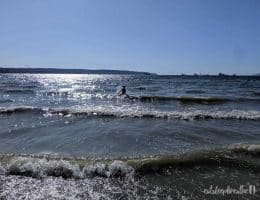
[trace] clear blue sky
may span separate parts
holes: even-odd
[[[90,0],[0,0],[0,66],[60,67],[65,68],[108,69],[114,69],[148,71],[162,74],[199,73],[207,73],[212,74],[220,72],[226,73],[249,74],[260,73],[260,0]]]

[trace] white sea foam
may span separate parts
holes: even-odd
[[[74,163],[74,165],[67,161],[63,160],[49,160],[49,161],[44,158],[38,159],[40,158],[34,158],[18,157],[14,159],[6,166],[6,170],[5,170],[7,174],[24,175],[29,176],[36,177],[55,176],[61,176],[67,178],[73,177],[76,178],[80,178],[82,177],[82,173],[78,165]]]
[[[234,150],[239,150],[254,154],[256,154],[260,153],[260,144],[244,144],[239,143],[237,144],[230,145],[229,149]]]
[[[62,200],[91,199],[95,200],[104,199],[115,199],[119,197],[122,192],[124,192],[123,188],[119,185],[114,184],[111,180],[107,179],[103,179],[98,177],[94,179],[84,179],[76,181],[72,179],[65,179],[58,177],[48,177],[41,179],[36,179],[29,177],[7,176],[0,176],[0,181],[5,183],[2,188],[0,195],[0,199],[16,200],[19,199],[31,200],[50,199]],[[130,185],[126,190],[133,190]]]
[[[43,113],[43,116],[47,117],[57,114],[61,116],[70,117],[73,115],[86,115],[90,116],[111,117],[123,117],[146,118],[155,118],[178,119],[190,120],[195,119],[226,119],[249,120],[260,120],[260,111],[248,110],[193,110],[173,111],[169,111],[151,110],[140,107],[128,107],[104,106],[75,107],[63,108],[41,108],[25,106],[20,107],[0,108],[0,114],[8,114],[17,113],[30,112]]]
[[[96,163],[96,164],[85,166],[83,169],[84,174],[88,177],[90,176],[91,177],[96,176],[94,175],[98,175],[101,176],[106,177],[108,176],[107,165],[106,165],[102,163]]]
[[[34,177],[39,178],[49,176],[69,178],[82,178],[99,176],[104,177],[112,177],[117,176],[124,177],[129,176],[134,174],[134,169],[126,164],[126,163],[122,161],[116,160],[109,164],[100,163],[90,164],[85,165],[81,171],[79,164],[72,164],[71,162],[64,160],[48,160],[45,158],[18,157],[17,157],[9,162],[5,167],[0,167],[0,173],[4,174],[17,175],[22,175]]]
[[[252,144],[250,145],[249,145],[247,149],[248,149],[249,152],[260,153],[260,144]]]
[[[124,177],[128,176],[133,175],[134,171],[134,169],[130,166],[125,163],[125,162],[117,160],[116,160],[111,163],[112,164],[107,165],[102,163],[97,163],[93,165],[86,166],[83,170],[83,171],[86,175],[87,176],[93,176],[97,175],[107,177],[112,177],[116,176]]]
[[[186,120],[193,119],[227,119],[250,120],[260,120],[260,112],[258,111],[232,110],[228,111],[220,110],[200,110],[178,111],[166,111],[152,110],[136,108],[127,108],[116,107],[94,106],[96,107],[84,108],[57,109],[50,110],[51,113],[62,113],[74,115],[92,115],[96,116],[125,117],[150,118],[157,118],[178,119],[182,119]]]

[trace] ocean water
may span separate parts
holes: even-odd
[[[260,77],[218,77],[184,76],[133,75],[43,74],[0,74],[0,199],[182,199],[260,199]],[[126,86],[129,97],[119,97],[115,95],[122,85]],[[254,189],[240,194],[233,192],[222,194],[229,188],[238,190],[242,187]],[[219,194],[213,194],[217,186]]]

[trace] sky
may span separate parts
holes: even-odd
[[[97,69],[112,69],[146,71],[161,74],[191,74],[195,73],[210,74],[224,73],[233,74],[251,74],[260,73],[260,0],[254,0],[0,0],[0,67],[41,67]]]

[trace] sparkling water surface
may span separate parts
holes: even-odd
[[[260,125],[260,77],[157,76],[153,75],[119,75],[67,74],[0,74],[0,199],[183,199],[260,199],[259,193],[238,195],[207,195],[202,191],[212,186],[238,188],[242,185],[253,185],[260,190],[259,159]],[[125,84],[129,96],[117,97],[116,92]],[[98,164],[91,165],[87,159],[98,159]],[[242,144],[236,151],[229,146]],[[164,156],[177,156],[165,162]],[[130,159],[137,159],[134,166]],[[191,154],[195,152],[199,152],[196,157]],[[77,161],[80,156],[83,160]]]

